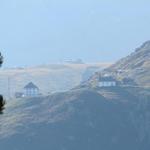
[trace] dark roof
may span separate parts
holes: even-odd
[[[101,77],[100,76],[99,81],[115,81],[117,80],[112,77],[112,76],[109,76],[105,77]]]
[[[25,89],[29,89],[34,88],[35,89],[39,89],[36,85],[31,82],[27,84],[24,88]]]

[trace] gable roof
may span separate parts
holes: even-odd
[[[30,88],[35,89],[40,89],[33,83],[31,82],[27,84],[24,88],[25,89],[32,89]]]
[[[107,76],[105,77],[101,77],[100,76],[99,81],[108,82],[106,81],[110,82],[114,82],[115,81],[116,83],[116,79],[115,79],[111,76]]]

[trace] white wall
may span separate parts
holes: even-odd
[[[101,81],[103,82],[99,82],[99,87],[107,87],[116,86],[116,82],[114,81],[110,82],[112,81]]]

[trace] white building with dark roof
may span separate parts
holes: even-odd
[[[117,82],[116,79],[112,78],[114,77],[108,76],[103,76],[105,77],[100,77],[99,79],[98,86],[101,87],[113,87],[117,86]]]
[[[31,82],[27,84],[24,88],[24,96],[27,97],[34,97],[39,96],[40,92],[39,94],[39,88],[33,83]]]

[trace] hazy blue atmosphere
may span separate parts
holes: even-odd
[[[1,21],[0,26],[0,48],[5,58],[5,62],[4,66],[18,66],[35,65],[44,63],[57,62],[60,60],[81,58],[87,62],[93,62],[97,61],[102,62],[112,62],[128,54],[142,43],[150,38],[149,23],[150,25],[150,0],[127,0],[125,1],[115,0],[46,0],[0,0],[0,17]]]
[[[0,104],[0,150],[150,150],[150,0],[0,0]]]

